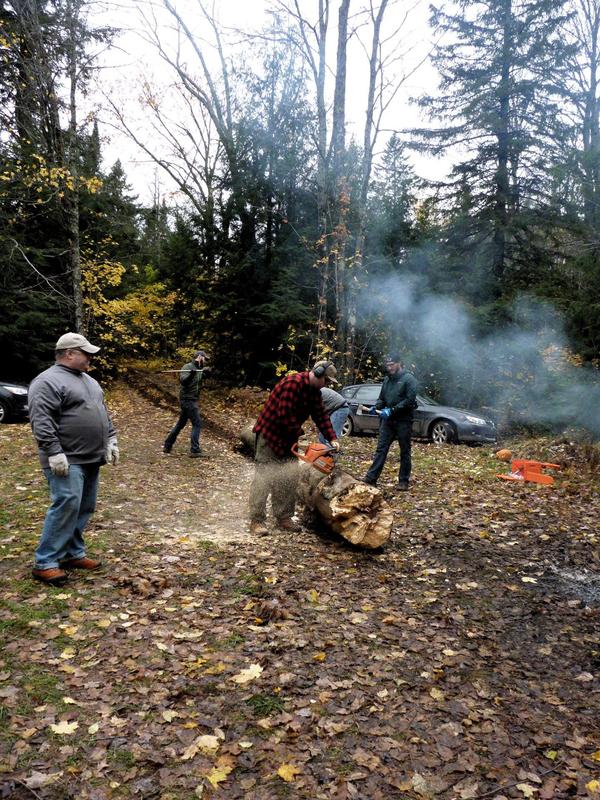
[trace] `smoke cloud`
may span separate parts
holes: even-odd
[[[477,308],[453,297],[432,292],[413,276],[394,276],[373,280],[358,300],[357,317],[370,327],[375,319],[388,332],[387,347],[402,353],[407,366],[413,365],[422,391],[429,391],[448,404],[470,408],[481,407],[492,411],[501,425],[521,424],[559,430],[569,427],[583,427],[596,437],[600,437],[600,378],[598,371],[580,366],[571,352],[560,315],[551,305],[531,296],[522,295],[516,299],[507,316],[510,322],[483,325]]]

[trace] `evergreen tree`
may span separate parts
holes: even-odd
[[[443,34],[433,59],[441,75],[440,94],[421,98],[420,103],[440,124],[433,129],[417,131],[421,148],[439,154],[454,145],[467,155],[453,168],[451,186],[459,189],[456,197],[462,202],[466,185],[471,195],[469,216],[478,223],[464,256],[475,255],[484,272],[477,279],[478,285],[491,298],[500,296],[516,272],[530,268],[532,261],[528,228],[543,223],[532,211],[546,202],[549,185],[549,172],[557,151],[556,143],[564,132],[560,127],[560,98],[562,94],[556,68],[570,51],[560,34],[567,15],[564,0],[486,0],[482,3],[463,0],[452,14],[436,7],[432,14],[432,24],[438,34]]]
[[[369,192],[367,238],[368,265],[372,266],[381,260],[392,269],[398,270],[406,259],[407,249],[416,243],[415,216],[416,194],[418,181],[405,153],[405,148],[397,134],[393,134],[387,142],[381,161],[375,168],[373,181]]]

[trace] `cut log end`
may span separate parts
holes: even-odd
[[[325,477],[309,466],[301,469],[301,477],[299,483],[299,497],[309,509],[315,510],[330,529],[353,544],[370,549],[378,548],[389,542],[393,521],[393,512],[378,489],[358,481],[347,473],[336,468],[330,475]]]

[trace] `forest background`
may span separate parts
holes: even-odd
[[[103,347],[98,366],[106,375],[140,359],[151,370],[167,360],[176,365],[197,346],[212,352],[215,377],[228,383],[269,385],[288,369],[301,369],[319,356],[334,359],[346,384],[381,377],[381,355],[399,348],[426,392],[447,403],[490,408],[503,424],[556,429],[577,424],[600,436],[600,132],[599,61],[600,0],[469,0],[430,8],[432,45],[426,60],[412,57],[411,9],[393,0],[273,0],[260,31],[237,30],[219,22],[215,9],[201,2],[137,3],[141,36],[160,61],[160,77],[131,75],[130,95],[105,92],[99,107],[89,96],[102,90],[106,52],[119,52],[119,13],[108,26],[87,0],[1,0],[0,5],[0,337],[4,378],[27,381],[49,363],[58,334],[77,328]],[[148,202],[137,197],[120,161],[105,165],[105,138],[117,127],[163,172],[176,191]],[[415,129],[393,101],[416,69],[434,68],[440,83],[413,100],[430,122]],[[410,163],[414,152],[449,163],[448,175],[436,181],[421,178]],[[349,134],[348,105],[364,109]]]

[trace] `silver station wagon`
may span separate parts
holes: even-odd
[[[418,406],[415,410],[412,434],[414,438],[427,439],[437,444],[456,443],[476,444],[493,443],[497,438],[495,425],[493,421],[475,412],[442,405],[426,395],[418,393],[417,398]],[[347,399],[350,407],[350,413],[341,435],[347,435],[367,433],[377,434],[381,417],[367,413],[362,407],[373,407],[377,401],[382,383],[347,385],[340,392]]]

